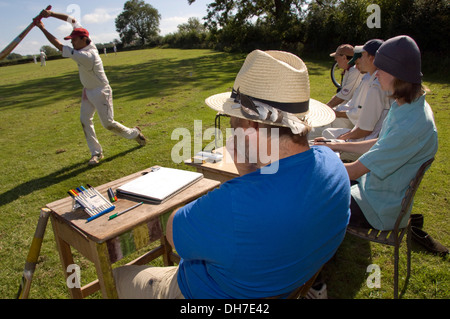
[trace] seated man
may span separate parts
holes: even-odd
[[[351,99],[356,89],[359,85],[361,81],[362,75],[358,69],[354,65],[354,63],[348,63],[353,58],[354,54],[354,47],[348,44],[344,44],[339,46],[335,52],[330,54],[330,57],[334,57],[335,60],[339,68],[343,70],[342,75],[343,75],[342,79],[341,88],[338,93],[331,98],[327,105],[333,108],[338,106],[347,104]]]
[[[312,128],[308,138],[313,139],[322,136],[324,130],[331,127],[352,129],[357,122],[361,111],[361,101],[365,99],[369,86],[375,78],[375,75],[370,74],[365,70],[361,70],[359,63],[359,58],[362,56],[360,48],[357,53],[352,46],[351,60],[347,61],[350,53],[345,49],[346,57],[337,58],[340,47],[336,52],[335,59],[341,68],[344,67],[349,68],[348,77],[343,77],[343,89],[326,104],[334,109],[336,117],[334,121],[328,125]],[[339,94],[344,97],[344,93],[347,89],[349,93],[345,95],[348,99],[347,101],[343,100],[343,102],[336,106],[335,104],[340,101]],[[355,80],[356,87],[352,87],[351,79]],[[345,59],[347,66],[343,65]]]
[[[354,49],[356,53],[361,53],[361,57],[356,59],[356,63],[359,69],[363,72],[367,72],[370,76],[369,84],[364,98],[360,100],[358,107],[360,112],[357,122],[353,128],[343,127],[339,128],[333,125],[332,128],[328,128],[323,131],[323,137],[327,139],[335,139],[355,141],[371,139],[378,137],[383,122],[389,110],[393,100],[389,98],[388,92],[382,90],[377,78],[376,73],[377,69],[373,62],[375,58],[376,51],[383,42],[380,40],[370,40],[363,46],[358,46]],[[345,160],[356,160],[359,156],[348,153],[343,153],[340,157]]]
[[[218,112],[231,116],[230,124],[234,132],[234,158],[244,155],[245,163],[254,168],[252,172],[226,182],[219,188],[175,211],[170,217],[167,224],[167,238],[182,259],[178,267],[125,266],[114,270],[119,298],[259,298],[279,296],[284,297],[307,281],[332,257],[343,240],[349,218],[350,186],[346,171],[338,156],[327,147],[322,146],[310,148],[307,138],[310,125],[320,125],[333,120],[333,114],[327,106],[309,98],[309,82],[307,69],[302,60],[290,53],[278,51],[256,51],[249,54],[236,78],[232,94],[217,94],[207,99],[207,104]],[[270,154],[277,153],[278,157],[268,162],[264,161],[260,151],[266,146]],[[238,131],[245,132],[245,143],[238,140]],[[253,150],[257,155],[255,161],[251,162]]]

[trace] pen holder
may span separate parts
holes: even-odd
[[[84,208],[73,198],[72,199],[72,212],[73,212],[78,209],[80,208]]]
[[[95,188],[88,186],[87,189],[82,186],[74,190],[69,191],[69,193],[73,199],[72,211],[81,207],[86,213],[92,217],[100,215],[113,210],[116,207],[110,203],[110,201],[106,200],[101,193],[98,192]]]

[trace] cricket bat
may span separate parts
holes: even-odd
[[[7,57],[15,48],[25,37],[35,25],[35,21],[40,21],[42,17],[39,15],[33,19],[33,22],[28,25],[11,43],[5,48],[0,52],[0,60],[1,60]],[[52,6],[49,5],[46,9],[47,10],[51,10]]]

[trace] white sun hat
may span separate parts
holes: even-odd
[[[221,114],[247,119],[258,122],[279,126],[290,127],[295,134],[305,134],[312,127],[324,126],[332,122],[335,118],[335,114],[331,108],[320,102],[310,98],[310,85],[307,67],[301,59],[293,54],[281,51],[267,51],[255,50],[248,55],[235,80],[232,92],[221,93],[209,97],[204,101],[209,107]]]

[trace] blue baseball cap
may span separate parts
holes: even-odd
[[[351,66],[355,64],[356,60],[362,56],[362,52],[365,51],[370,54],[370,55],[375,56],[378,49],[383,43],[384,41],[380,39],[373,39],[368,41],[363,45],[355,46],[354,49],[354,55],[352,59],[348,62],[348,65],[352,65]]]

